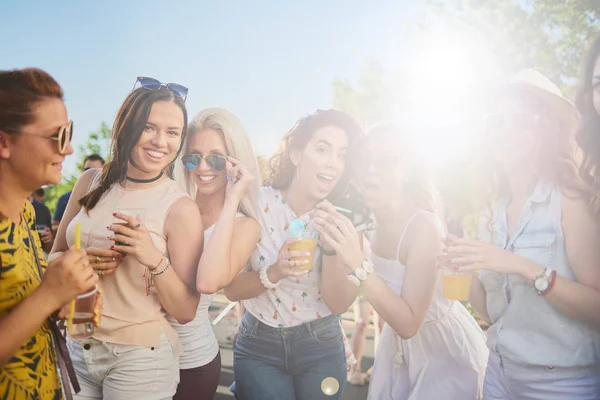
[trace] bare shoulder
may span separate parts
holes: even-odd
[[[403,252],[407,260],[416,258],[420,258],[426,255],[437,255],[442,245],[442,238],[444,235],[444,230],[442,222],[439,216],[430,212],[421,211],[414,219],[408,228],[405,237],[403,244],[402,242]]]
[[[97,168],[93,168],[83,172],[82,174],[78,179],[73,189],[73,193],[72,197],[78,199],[83,196],[87,194],[90,184],[96,175],[101,173],[101,169]]]
[[[200,217],[200,213],[196,204],[191,198],[187,196],[183,196],[174,202],[169,211],[167,217],[167,223],[171,223],[184,224],[187,226],[191,223],[197,223],[197,221],[201,219]]]

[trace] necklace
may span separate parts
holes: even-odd
[[[132,178],[128,176],[125,178],[129,181],[136,183],[149,183],[157,181],[158,179],[162,177],[163,173],[162,170],[156,177],[148,179],[138,179]]]

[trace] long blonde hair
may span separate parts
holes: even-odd
[[[183,150],[177,158],[174,170],[174,177],[181,188],[185,190],[192,199],[196,200],[197,186],[190,173],[185,169],[181,160],[188,148],[190,138],[203,129],[213,129],[220,133],[223,137],[228,155],[240,161],[255,178],[244,195],[240,203],[239,211],[248,217],[257,220],[258,199],[260,184],[260,172],[256,156],[249,137],[242,123],[233,113],[221,108],[210,108],[201,111],[196,115],[188,126],[186,138],[183,144]]]

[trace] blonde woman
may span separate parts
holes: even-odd
[[[245,265],[260,237],[260,228],[256,219],[259,169],[250,140],[240,120],[226,109],[211,108],[201,111],[190,124],[182,153],[175,167],[175,176],[180,185],[194,199],[201,213],[204,230],[204,250],[198,267],[196,287],[202,295],[194,320],[186,325],[180,325],[174,320],[170,320],[179,335],[183,348],[180,358],[180,382],[174,400],[188,400],[213,399],[218,385],[221,366],[219,347],[208,317],[208,309],[215,292],[229,284]]]

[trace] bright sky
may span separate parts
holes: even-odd
[[[65,90],[68,111],[76,126],[75,145],[83,143],[89,133],[105,121],[111,126],[119,106],[131,89],[137,76],[150,76],[165,82],[176,82],[189,87],[188,110],[191,116],[208,107],[224,107],[237,114],[245,124],[259,154],[269,154],[277,147],[279,138],[293,125],[297,118],[318,108],[326,108],[332,105],[332,81],[338,77],[355,83],[370,60],[376,59],[386,68],[393,69],[403,61],[402,52],[406,28],[427,10],[420,0],[394,0],[367,2],[359,0],[307,0],[291,2],[233,0],[229,1],[111,1],[94,2],[69,0],[58,2],[0,0],[0,69],[34,66],[45,69],[56,78]],[[67,172],[74,172],[76,157],[70,157],[66,165]]]

